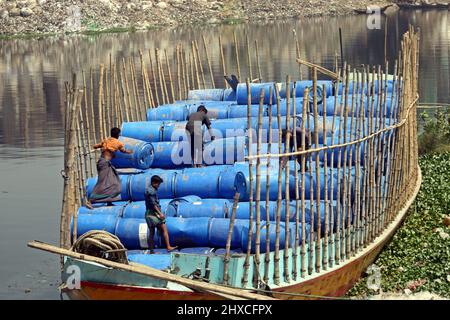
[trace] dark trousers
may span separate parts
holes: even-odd
[[[190,148],[192,163],[194,165],[201,165],[203,162],[203,138],[201,132],[200,134],[193,132],[187,131],[187,134],[189,138]]]

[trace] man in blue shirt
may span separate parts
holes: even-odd
[[[150,231],[150,237],[149,241],[150,253],[154,254],[154,243],[155,227],[162,234],[165,241],[166,247],[169,252],[178,248],[170,245],[169,235],[167,227],[165,223],[165,217],[161,210],[159,199],[157,193],[158,188],[163,182],[162,178],[157,175],[153,175],[151,179],[151,185],[146,188],[145,197],[146,208],[145,219],[147,223],[148,227]]]

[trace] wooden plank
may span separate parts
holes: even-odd
[[[37,241],[32,241],[28,243],[29,247],[69,257],[85,261],[95,262],[103,265],[109,267],[153,277],[159,279],[169,281],[180,284],[193,289],[204,291],[210,291],[221,296],[250,299],[253,300],[276,300],[270,297],[252,293],[239,289],[202,282],[197,281],[185,278],[145,266],[128,265],[111,261],[104,259],[84,254],[77,253],[72,251],[41,242]]]

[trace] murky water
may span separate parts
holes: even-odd
[[[222,35],[227,70],[237,70],[234,55],[233,34],[235,30],[240,43],[239,52],[242,59],[246,59],[245,37],[246,31],[251,40],[258,39],[263,79],[282,81],[287,74],[299,76],[292,30],[296,30],[299,37],[302,57],[332,69],[335,52],[339,50],[338,27],[342,27],[344,39],[344,57],[351,65],[370,64],[381,64],[384,60],[384,30],[367,30],[365,16],[353,16],[341,18],[322,18],[257,25],[215,26],[152,31],[129,34],[117,34],[93,36],[77,36],[36,40],[13,40],[0,42],[0,270],[0,299],[18,298],[58,299],[58,259],[54,256],[26,248],[26,241],[36,239],[57,244],[59,236],[59,216],[61,205],[62,180],[60,176],[62,165],[64,82],[70,79],[71,72],[85,70],[109,59],[109,54],[118,57],[136,55],[139,49],[144,50],[156,48],[166,49],[171,53],[174,44],[180,41],[187,45],[195,38],[201,43],[201,35],[205,36],[215,72],[215,83],[222,84],[218,34]],[[420,86],[421,102],[449,102],[450,90],[450,13],[446,11],[403,11],[388,21],[388,60],[393,61],[397,54],[401,36],[407,29],[408,23],[421,28],[420,69]],[[241,64],[241,75],[246,75],[249,69]],[[256,75],[255,64],[252,75]]]

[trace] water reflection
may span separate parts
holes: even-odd
[[[42,40],[22,40],[0,41],[0,182],[1,221],[0,228],[0,252],[5,258],[0,265],[0,298],[58,298],[56,284],[59,278],[57,257],[26,249],[25,242],[33,238],[57,244],[62,180],[58,173],[62,166],[62,156],[64,105],[64,81],[69,80],[72,71],[80,71],[107,61],[110,53],[119,58],[158,47],[172,53],[174,44],[180,41],[187,47],[194,38],[198,41],[202,52],[202,35],[204,35],[213,64],[216,84],[223,85],[218,36],[222,35],[227,72],[236,72],[235,49],[233,42],[233,31],[237,35],[240,46],[238,51],[242,61],[246,61],[245,36],[247,32],[252,45],[254,40],[258,39],[263,79],[282,81],[285,75],[298,76],[298,67],[295,61],[296,51],[292,30],[295,29],[299,37],[301,54],[308,59],[332,69],[335,52],[339,50],[338,27],[343,29],[345,58],[353,67],[362,63],[381,64],[384,60],[384,30],[367,30],[365,16],[352,16],[336,18],[320,18],[261,25],[211,26],[150,31],[141,33],[101,35],[93,37],[81,36],[47,38]],[[389,20],[388,29],[388,60],[396,58],[401,34],[405,32],[409,22],[421,28],[420,83],[421,100],[425,102],[448,102],[450,84],[449,68],[450,38],[449,12],[445,11],[401,11],[397,17]],[[248,73],[247,63],[241,63],[241,74],[245,77]],[[256,75],[256,60],[252,54],[253,75]],[[32,293],[25,293],[25,288],[33,288]],[[35,277],[39,280],[39,284],[34,283]]]
[[[234,56],[233,32],[236,32],[240,46],[238,50],[242,61],[246,61],[245,35],[248,34],[252,47],[254,39],[258,39],[263,75],[263,79],[283,80],[285,74],[298,75],[295,59],[295,44],[292,30],[296,29],[300,42],[300,49],[303,57],[332,69],[335,54],[339,47],[337,29],[342,26],[344,37],[344,56],[349,63],[355,66],[363,63],[378,64],[384,61],[384,30],[367,30],[365,16],[353,16],[336,18],[319,18],[261,25],[186,27],[169,30],[156,30],[145,32],[92,36],[57,37],[40,40],[20,40],[2,41],[0,49],[0,133],[0,144],[26,148],[61,145],[64,96],[64,81],[69,79],[72,71],[79,71],[109,60],[109,53],[119,58],[136,54],[140,48],[144,50],[158,48],[167,49],[170,55],[176,42],[180,41],[187,47],[194,38],[202,44],[201,35],[205,36],[212,62],[217,84],[222,85],[218,35],[222,34],[227,71],[237,71]],[[445,101],[449,95],[449,53],[450,41],[448,11],[402,11],[388,22],[388,59],[393,60],[399,47],[400,35],[405,32],[409,22],[421,28],[420,87],[422,101],[430,102]],[[242,76],[248,75],[247,63],[241,63]],[[253,76],[256,76],[256,62],[252,53]],[[3,149],[2,156],[6,155]]]

